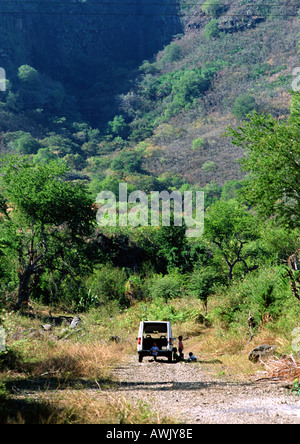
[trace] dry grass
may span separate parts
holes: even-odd
[[[77,343],[69,343],[60,343],[54,346],[52,345],[40,350],[41,359],[35,359],[35,362],[30,365],[32,373],[37,376],[45,376],[52,375],[66,379],[75,378],[83,378],[98,379],[96,378],[108,379],[113,367],[122,357],[122,347],[116,344],[107,345],[98,343],[85,344]]]
[[[67,389],[63,391],[45,392],[41,392],[33,399],[14,399],[10,397],[7,399],[1,399],[0,412],[0,424],[83,424],[171,424],[172,420],[151,409],[150,405],[141,400],[137,401],[129,401],[125,396],[109,394],[101,391],[75,390]]]
[[[263,364],[253,364],[248,358],[250,351],[254,348],[262,344],[276,345],[278,352],[281,353],[287,348],[288,341],[276,336],[266,329],[262,329],[249,343],[249,333],[247,328],[241,330],[239,334],[231,332],[227,332],[218,327],[205,328],[204,326],[195,326],[195,330],[199,329],[198,336],[188,335],[184,336],[185,354],[187,355],[191,350],[210,373],[218,377],[230,377],[241,380],[249,380],[249,376],[254,376],[257,371],[264,369]],[[192,331],[191,329],[186,329],[182,326],[183,335]]]
[[[84,391],[74,392],[64,393],[63,398],[54,397],[52,402],[61,407],[64,418],[64,422],[69,422],[73,424],[79,423],[90,424],[166,424],[170,423],[170,419],[161,415],[159,412],[152,410],[150,406],[145,402],[141,400],[133,401],[128,400],[125,396],[121,395],[98,392],[91,393]]]

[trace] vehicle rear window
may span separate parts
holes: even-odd
[[[149,324],[144,324],[144,333],[167,333],[167,324],[164,324],[153,323]]]

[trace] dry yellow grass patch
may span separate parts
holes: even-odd
[[[60,396],[55,395],[51,401],[51,403],[55,404],[62,409],[62,417],[64,423],[81,424],[166,424],[170,423],[170,419],[161,415],[159,412],[152,410],[150,405],[141,400],[133,401],[128,400],[125,396],[111,393],[106,393],[101,391],[92,393],[85,391],[69,391]]]
[[[30,354],[33,360],[28,366],[31,373],[35,376],[52,376],[65,379],[83,378],[96,379],[107,379],[111,376],[111,372],[115,364],[121,361],[125,354],[123,348],[118,344],[96,343],[81,343],[61,342],[63,343],[51,344],[44,343],[42,348],[40,343],[36,345],[38,349],[35,354],[31,348]]]

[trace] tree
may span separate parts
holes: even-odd
[[[258,111],[258,107],[254,97],[250,95],[246,94],[241,94],[241,95],[237,97],[235,101],[232,109],[232,113],[237,117],[240,118],[244,118],[249,114],[254,111]]]
[[[246,272],[250,271],[254,267],[250,267],[247,263],[247,256],[244,251],[244,246],[258,237],[256,232],[257,222],[253,215],[246,211],[243,206],[233,200],[228,202],[218,201],[213,204],[207,212],[207,217],[205,221],[205,225],[204,234],[208,241],[212,242],[219,250],[228,268],[228,275],[229,283],[231,283],[233,278],[233,272],[234,268],[238,263],[242,263]]]
[[[130,150],[126,150],[126,149],[119,152],[116,158],[112,161],[111,165],[111,169],[115,171],[124,171],[128,173],[132,173],[136,172],[141,173],[143,172],[142,165],[142,161],[143,161],[141,153],[139,153],[136,151]]]
[[[42,105],[44,101],[42,95],[42,83],[41,78],[37,70],[32,67],[28,65],[22,65],[18,70],[19,86],[19,90],[20,98],[25,108],[36,108]]]
[[[169,273],[174,269],[177,268],[183,271],[188,267],[188,263],[189,249],[188,242],[186,236],[186,227],[183,223],[183,226],[174,226],[174,218],[172,213],[171,216],[170,226],[163,226],[156,230],[155,231],[155,241],[157,246],[159,250],[157,255],[162,258],[165,263],[166,261],[166,268]]]
[[[279,224],[293,228],[299,227],[300,213],[300,139],[299,110],[300,96],[298,92],[293,98],[291,109],[291,115],[286,121],[278,120],[271,116],[254,114],[242,127],[235,129],[229,129],[228,134],[232,139],[232,143],[245,149],[246,155],[241,162],[243,170],[249,173],[245,180],[241,193],[241,197],[254,207],[262,218],[275,217]]]
[[[17,149],[19,153],[24,154],[36,154],[41,147],[40,143],[29,133],[23,133],[19,138],[14,141],[14,145]]]
[[[7,157],[2,159],[1,178],[1,192],[6,204],[1,209],[2,217],[1,236],[6,242],[5,254],[16,264],[18,272],[18,295],[17,308],[27,302],[31,293],[39,283],[41,276],[60,270],[67,276],[75,276],[91,266],[87,259],[88,248],[84,238],[92,234],[95,218],[92,202],[83,186],[66,181],[66,167],[55,162],[51,162],[47,165],[37,164],[27,158]]]
[[[114,136],[115,137],[120,137],[124,139],[129,135],[129,127],[124,118],[122,115],[118,115],[120,116],[115,116],[113,120],[109,122],[108,123],[108,133]]]
[[[219,274],[214,267],[208,266],[199,270],[195,270],[191,277],[189,285],[190,290],[196,295],[196,297],[202,301],[204,306],[205,316],[207,315],[207,305],[209,296],[214,292],[214,286],[218,283],[222,282],[222,276],[220,272]]]
[[[28,65],[21,65],[18,70],[18,97],[21,102],[21,104],[25,109],[44,108],[52,112],[58,112],[60,111],[66,96],[65,90],[61,83],[53,80],[49,77],[40,73],[34,68]]]
[[[219,0],[206,0],[204,4],[202,5],[202,9],[205,13],[214,18],[218,18],[222,12],[223,8],[222,2]]]
[[[205,27],[204,31],[204,35],[207,40],[212,40],[210,39],[215,38],[219,37],[220,33],[218,22],[216,19],[212,19]]]

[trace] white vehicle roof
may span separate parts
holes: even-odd
[[[171,322],[165,321],[142,321],[140,325],[140,329],[142,328],[145,333],[166,333],[171,330],[170,323]]]

